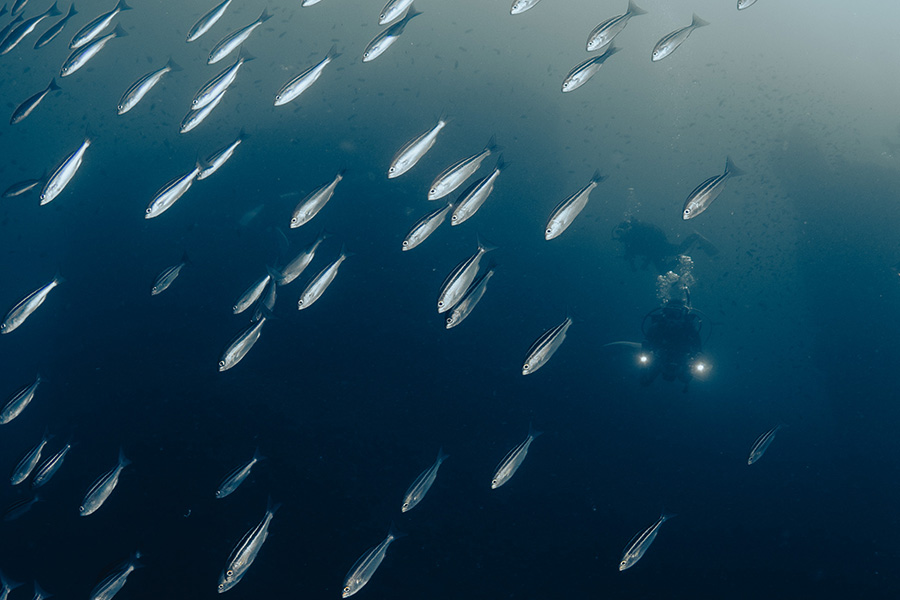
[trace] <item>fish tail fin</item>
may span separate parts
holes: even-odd
[[[489,140],[488,144],[484,148],[489,152],[495,152],[501,148],[497,143],[495,134],[493,134]]]
[[[394,539],[392,540],[396,540],[407,536],[407,534],[397,529],[395,523],[391,522],[388,535]]]
[[[530,422],[529,425],[528,435],[534,440],[535,439],[543,434],[543,431],[533,429],[533,423]]]
[[[267,8],[264,8],[264,9],[260,16],[257,20],[259,23],[263,23],[271,18],[272,16],[273,15],[269,14]]]
[[[171,56],[170,56],[165,66],[169,68],[170,72],[178,72],[183,70],[183,68],[175,62]]]
[[[23,582],[18,582],[8,578],[0,570],[0,584],[8,590],[12,590],[17,588],[23,584]]]
[[[244,128],[242,127],[240,131],[237,139],[241,141],[242,142],[252,137],[252,135],[247,133],[246,132]]]
[[[58,285],[65,282],[66,280],[61,274],[59,267],[58,267],[54,276],[53,281],[56,285]]]
[[[493,250],[497,249],[497,246],[492,244],[484,239],[478,234],[476,237],[478,249],[483,251],[485,253],[489,252]]]
[[[79,13],[76,9],[73,1],[72,3],[66,17],[70,17],[75,15]]]
[[[281,271],[271,266],[266,265],[267,272],[272,279],[277,285],[281,285],[281,281],[283,280],[283,275]]]
[[[416,9],[413,3],[411,3],[406,14],[405,19],[407,22],[413,18],[422,14],[422,12]]]
[[[116,37],[124,37],[129,35],[126,31],[121,25],[122,24],[117,24],[113,32],[115,38]]]
[[[619,52],[621,49],[613,44],[615,43],[610,43],[603,54],[598,57],[604,61],[608,58]]]
[[[437,463],[441,463],[448,458],[450,456],[443,451],[443,447],[440,447],[439,450],[437,458]]]
[[[254,460],[259,461],[266,459],[266,456],[262,454],[258,446],[255,449],[253,457]]]
[[[119,0],[115,8],[116,10],[120,11],[129,10],[133,10],[131,9],[133,8],[126,4],[125,0]]]
[[[709,22],[702,19],[694,13],[692,16],[692,20],[691,27],[697,28],[699,27],[706,26],[710,24]]]
[[[256,57],[248,52],[243,46],[241,46],[238,59],[240,62],[241,60],[245,63],[256,59]]]
[[[280,502],[273,502],[272,498],[270,495],[267,500],[267,513],[275,514],[284,504]]]
[[[628,6],[626,12],[628,14],[632,16],[636,16],[640,15],[647,14],[647,12],[636,5],[633,0],[629,0]]]
[[[602,175],[600,170],[598,168],[594,173],[591,179],[591,182],[596,183],[600,183],[607,179],[607,176]]]
[[[133,462],[125,456],[123,448],[120,447],[119,452],[118,462],[120,466],[125,467],[131,464]]]
[[[510,163],[504,160],[502,153],[501,155],[499,155],[495,170],[500,171],[502,171],[508,167]]]
[[[340,254],[345,257],[343,258],[348,258],[354,256],[355,256],[356,253],[348,251],[346,248],[346,244],[342,244]]]
[[[50,91],[56,91],[61,89],[59,85],[56,82],[55,76],[51,81],[48,87]]]
[[[191,264],[192,262],[186,250],[184,250],[181,258],[181,262],[182,262],[186,265]]]
[[[677,514],[668,512],[666,510],[662,510],[661,513],[660,517],[660,521],[661,523],[673,518],[677,516]]]
[[[52,594],[47,593],[38,583],[35,579],[34,584],[34,597],[48,598]]]
[[[725,172],[729,175],[733,177],[737,177],[742,175],[746,172],[736,166],[732,161],[730,157],[726,157],[726,161]]]
[[[331,60],[333,60],[338,57],[342,55],[337,51],[336,44],[333,44],[326,55],[326,59]]]
[[[53,5],[47,10],[45,14],[49,16],[56,16],[62,14],[58,7],[58,2],[55,1]]]
[[[138,560],[144,556],[138,549],[132,555],[130,561],[131,566],[135,569],[144,567],[144,564]]]

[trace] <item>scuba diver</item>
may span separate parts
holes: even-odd
[[[708,240],[697,232],[690,234],[678,245],[669,242],[664,231],[657,226],[629,217],[614,228],[612,236],[622,244],[625,259],[629,261],[632,270],[636,270],[635,260],[639,258],[643,261],[642,268],[646,269],[648,265],[652,263],[660,273],[665,273],[675,267],[679,256],[685,254],[696,246],[710,256],[718,255],[718,249]]]

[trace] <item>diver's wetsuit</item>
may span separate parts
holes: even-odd
[[[685,392],[691,377],[691,362],[702,350],[700,334],[701,322],[700,317],[682,302],[673,300],[649,313],[645,318],[642,329],[646,338],[642,345],[644,352],[649,358],[648,363],[640,375],[642,385],[648,385],[661,373],[664,379],[668,381],[679,379],[685,383]]]

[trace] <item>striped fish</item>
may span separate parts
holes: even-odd
[[[40,460],[42,452],[51,436],[45,431],[41,441],[33,448],[27,452],[17,464],[10,477],[10,483],[13,485],[18,485],[25,481],[31,473]]]
[[[220,576],[218,586],[218,592],[223,593],[236,585],[243,577],[257,556],[267,537],[270,524],[275,512],[280,508],[281,504],[271,505],[271,498],[266,512],[262,520],[254,527],[247,532],[233,550],[226,562],[226,566]]]
[[[215,494],[216,499],[220,499],[226,497],[236,490],[250,474],[253,466],[258,462],[264,458],[257,447],[254,453],[253,457],[245,463],[237,467],[228,474],[219,485]]]
[[[237,365],[246,355],[260,337],[262,328],[266,321],[265,316],[249,326],[236,337],[233,340],[225,351],[218,364],[218,371],[223,372]]]
[[[40,205],[45,205],[52,201],[61,193],[70,182],[82,164],[84,155],[91,142],[90,138],[86,138],[78,149],[65,159],[49,177],[42,190],[40,196]]]
[[[586,47],[587,51],[591,52],[599,50],[611,43],[616,36],[624,29],[631,17],[646,14],[646,11],[640,8],[631,0],[629,0],[625,14],[615,16],[605,20],[596,26],[590,33],[587,40]]]
[[[131,464],[131,461],[125,457],[123,450],[120,447],[118,461],[116,466],[96,480],[86,493],[79,510],[80,516],[87,516],[97,511],[103,504],[117,486],[121,472],[127,466]]]
[[[656,44],[652,52],[651,60],[654,62],[659,61],[671,54],[676,49],[686,40],[694,29],[708,25],[709,23],[701,19],[695,14],[692,15],[692,23],[688,26],[666,35]]]
[[[697,216],[706,210],[722,191],[728,178],[740,176],[745,173],[735,166],[729,157],[727,157],[725,169],[724,173],[710,178],[706,180],[694,189],[685,201],[683,211],[683,220],[688,220]]]
[[[589,184],[584,187],[561,202],[550,215],[545,231],[545,239],[549,241],[559,236],[566,230],[585,207],[589,199],[591,191],[601,182],[606,178],[597,170],[594,174]]]
[[[225,0],[219,4],[201,17],[190,29],[187,36],[186,41],[191,42],[195,41],[205,33],[222,17],[232,0]]]
[[[491,483],[491,489],[496,489],[508,482],[512,477],[521,465],[526,457],[531,444],[542,432],[538,431],[534,431],[530,424],[528,434],[524,441],[519,444],[510,451],[499,464]]]
[[[419,245],[433,233],[444,221],[447,215],[453,207],[453,203],[449,203],[445,206],[437,209],[425,215],[414,224],[402,242],[402,250],[405,251],[411,250]]]
[[[654,525],[635,535],[632,540],[625,549],[619,564],[619,571],[623,571],[633,566],[639,561],[655,539],[658,533],[659,527],[667,520],[675,516],[670,514],[662,514]]]
[[[37,388],[42,380],[38,373],[35,381],[19,390],[7,403],[0,412],[0,424],[6,424],[21,414],[21,413],[33,399]]]
[[[74,50],[86,45],[97,37],[112,21],[119,13],[125,10],[131,10],[131,7],[126,4],[124,0],[119,0],[113,10],[99,16],[83,27],[73,38],[69,46],[69,48]]]
[[[141,556],[140,552],[136,551],[129,559],[115,568],[103,579],[93,589],[90,596],[90,600],[111,600],[122,588],[125,584],[129,575],[137,568],[143,566],[137,561]]]
[[[494,246],[486,245],[479,239],[476,253],[459,263],[447,277],[442,286],[437,303],[438,312],[443,313],[456,306],[476,277],[479,270],[480,262],[485,254],[495,249]]]
[[[342,592],[342,597],[346,598],[355,594],[364,587],[381,564],[384,558],[389,545],[394,541],[405,535],[397,531],[392,523],[387,537],[378,545],[370,549],[360,557],[351,569],[346,578]]]
[[[52,477],[59,469],[62,465],[65,458],[72,446],[72,443],[67,443],[62,449],[55,454],[44,461],[38,469],[31,483],[32,489],[36,489],[49,482]]]
[[[522,374],[527,375],[533,373],[546,364],[555,352],[559,349],[565,338],[568,330],[572,323],[572,318],[567,316],[565,320],[560,324],[541,335],[534,343],[529,350],[522,368]]]
[[[469,316],[486,291],[488,282],[496,270],[492,268],[472,283],[465,295],[453,309],[450,316],[446,318],[445,328],[448,329],[455,327]]]
[[[776,433],[785,425],[779,424],[761,435],[754,443],[750,451],[747,463],[748,465],[752,465],[760,459],[774,440]]]
[[[179,275],[181,271],[190,261],[186,252],[184,252],[181,261],[177,264],[164,269],[157,277],[151,289],[151,295],[157,295],[168,289]]]
[[[416,479],[408,489],[404,497],[401,509],[402,512],[407,512],[420,503],[430,489],[434,482],[438,471],[443,461],[450,456],[445,454],[441,448],[438,453],[437,459],[432,466],[422,472]]]

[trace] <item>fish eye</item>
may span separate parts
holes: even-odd
[[[408,502],[404,502],[402,506],[402,508],[408,508],[409,504]]]
[[[85,510],[83,506],[79,506],[79,512],[84,512],[84,510]]]
[[[349,586],[345,586],[343,590],[344,592],[348,592],[350,591],[350,587]]]
[[[231,577],[233,574],[233,570],[230,569],[226,571],[226,575],[229,577]]]
[[[453,319],[452,317],[448,317],[446,320],[447,323],[450,324],[452,323]]]
[[[219,584],[218,587],[219,590],[223,590],[224,588],[224,584]]]
[[[526,371],[530,369],[530,364],[527,363],[523,365],[523,370],[527,370]]]
[[[451,220],[454,221],[458,220],[458,216],[456,215],[452,215]]]
[[[552,228],[548,228],[546,231],[547,235],[548,234],[552,233]]]
[[[148,207],[145,212],[147,213],[145,214],[149,214],[151,213],[151,209],[152,208]]]
[[[497,480],[495,479],[493,479],[491,483],[493,484],[491,485],[495,485],[497,484]]]
[[[439,301],[438,304],[439,307],[442,307],[444,303],[443,301]]]
[[[291,220],[291,223],[295,223],[298,222],[299,219],[297,217],[293,217]]]
[[[220,360],[218,364],[219,364],[220,367],[225,366],[225,362],[224,360]]]
[[[405,239],[402,243],[403,248],[404,247],[407,247],[409,244],[410,243],[406,240]]]

